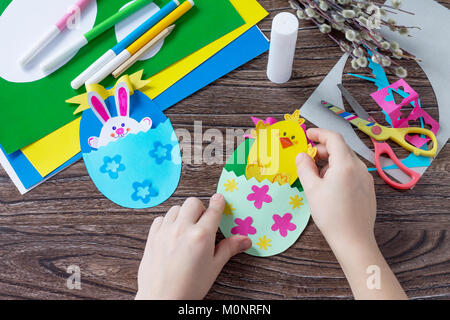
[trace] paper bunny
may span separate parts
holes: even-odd
[[[98,93],[93,91],[88,93],[88,103],[93,112],[103,125],[100,135],[100,137],[91,137],[87,140],[90,146],[95,149],[99,148],[126,136],[129,134],[136,134],[140,132],[146,132],[152,127],[152,120],[148,117],[143,118],[140,123],[130,117],[130,98],[129,89],[125,82],[121,82],[116,86],[115,99],[116,107],[118,116],[112,118],[104,101]]]

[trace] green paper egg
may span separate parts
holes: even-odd
[[[264,257],[278,254],[286,250],[295,243],[309,221],[310,211],[301,185],[298,180],[291,186],[287,184],[281,185],[277,182],[273,183],[267,180],[259,182],[254,178],[246,180],[245,171],[248,153],[254,141],[253,139],[247,139],[239,146],[228,160],[219,180],[217,191],[225,197],[226,205],[219,228],[226,238],[237,234],[248,236],[252,241],[252,247],[245,252],[251,255]]]

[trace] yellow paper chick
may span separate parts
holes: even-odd
[[[298,177],[295,161],[297,155],[302,152],[308,154],[314,159],[317,149],[307,142],[305,133],[301,126],[305,120],[299,117],[299,112],[297,109],[292,115],[286,114],[285,119],[272,125],[266,124],[262,121],[258,122],[255,130],[252,131],[252,137],[256,139],[250,150],[246,170],[246,176],[248,180],[253,177],[260,182],[265,179],[267,179],[272,182],[277,182],[281,185],[288,183],[292,185]]]

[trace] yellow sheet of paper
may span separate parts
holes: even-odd
[[[177,82],[215,54],[240,36],[264,18],[269,13],[255,0],[230,0],[230,1],[246,23],[242,26],[183,59],[150,78],[151,82],[148,90],[143,92],[153,99]],[[79,140],[79,129],[80,119],[77,119],[49,135],[22,149],[27,158],[41,175],[44,176],[53,171],[71,158],[80,151]]]
[[[42,177],[46,176],[81,151],[78,135],[81,118],[78,118],[43,138],[28,146],[22,149],[20,149]]]

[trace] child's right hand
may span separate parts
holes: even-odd
[[[307,134],[310,140],[317,142],[318,158],[328,162],[320,171],[312,159],[306,154],[300,154],[297,158],[298,175],[305,191],[314,221],[329,243],[333,250],[352,243],[366,243],[374,240],[374,225],[376,214],[376,200],[373,179],[364,163],[360,160],[348,146],[341,135],[324,129],[315,128],[307,130]]]
[[[298,175],[303,186],[314,221],[323,234],[340,264],[349,282],[355,298],[360,299],[403,299],[407,297],[395,276],[387,264],[377,245],[374,234],[374,228],[376,213],[376,200],[373,179],[364,164],[347,145],[341,135],[327,130],[315,128],[307,131],[308,138],[316,143],[318,158],[328,162],[320,171],[310,156],[306,154],[300,154],[297,158]]]

